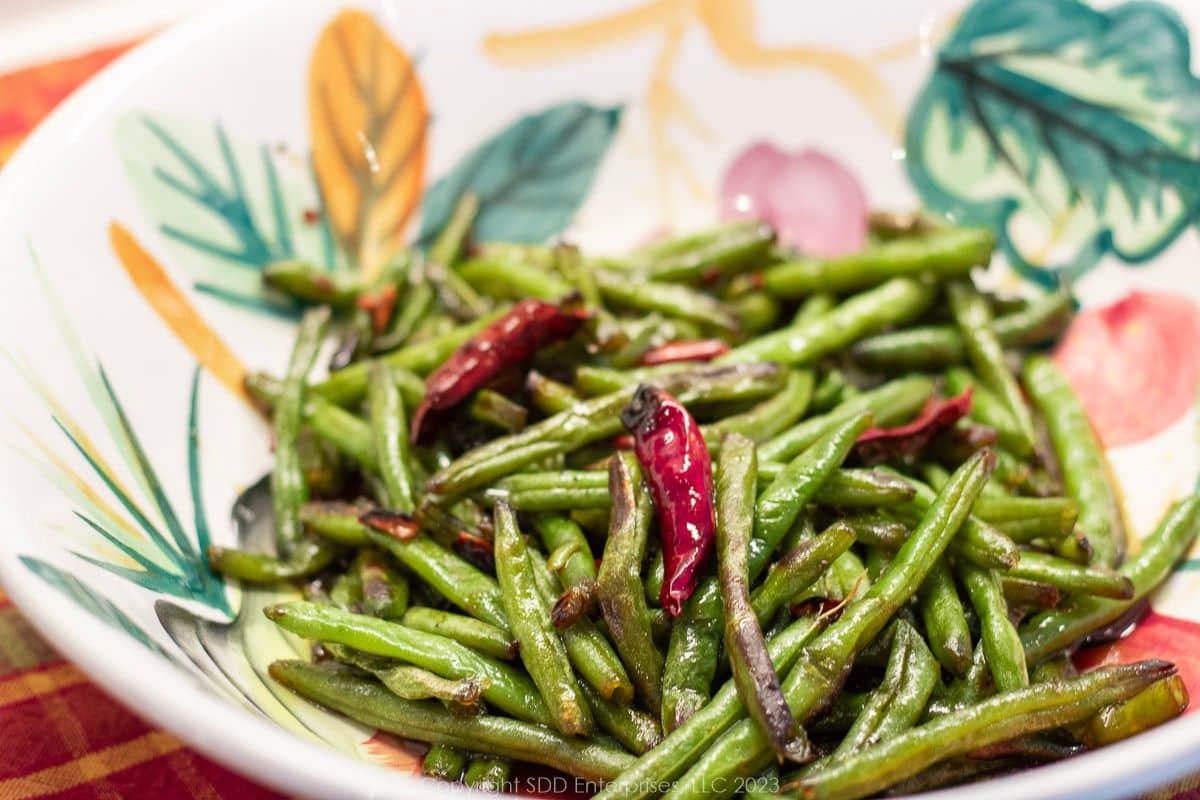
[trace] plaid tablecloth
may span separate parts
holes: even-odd
[[[60,658],[34,631],[0,590],[0,800],[25,800],[29,798],[65,800],[136,798],[140,800],[165,800],[169,798],[195,798],[199,800],[253,800],[279,797],[187,749],[177,738],[145,723],[97,688],[74,666]]]
[[[276,798],[280,795],[258,786],[185,747],[177,738],[144,722],[88,681],[86,676],[43,642],[0,589],[0,800],[24,800],[28,798],[165,800],[169,798],[196,798],[200,800]],[[128,42],[0,75],[0,165],[21,141],[52,108],[85,80],[137,42]],[[1200,775],[1195,775],[1151,795],[1154,800],[1200,800]]]

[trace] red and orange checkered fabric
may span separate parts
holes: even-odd
[[[253,800],[279,797],[187,749],[176,737],[151,727],[98,689],[77,668],[62,659],[36,635],[6,596],[0,590],[0,800],[92,800],[192,798],[199,800]]]

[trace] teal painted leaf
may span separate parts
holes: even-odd
[[[193,510],[194,540],[186,530],[117,395],[102,366],[97,365],[106,401],[114,411],[119,429],[132,454],[131,459],[163,525],[156,524],[69,429],[55,418],[55,423],[145,536],[145,540],[134,545],[118,524],[114,525],[108,514],[87,515],[76,511],[76,515],[83,523],[135,564],[137,568],[79,553],[79,558],[148,590],[202,603],[228,616],[232,614],[222,581],[210,569],[205,555],[212,538],[204,511],[199,457],[198,406],[200,367],[195,368],[190,391],[187,440],[189,487]],[[90,510],[95,513],[97,506],[89,502]]]
[[[150,489],[150,495],[161,518],[170,534],[175,549],[185,559],[181,565],[185,568],[185,575],[193,588],[200,589],[209,578],[203,555],[195,550],[177,515],[153,466],[143,448],[130,421],[123,408],[102,366],[98,368],[103,385],[116,412],[125,437],[130,443],[138,469]]]
[[[20,556],[21,563],[46,583],[62,593],[86,611],[107,624],[126,633],[156,654],[173,661],[174,657],[157,644],[137,623],[111,601],[74,576],[48,562],[30,556]]]
[[[617,128],[621,117],[621,108],[599,108],[580,102],[565,102],[534,114],[523,116],[465,156],[452,171],[436,182],[425,194],[419,241],[429,243],[448,221],[460,195],[469,190],[480,196],[481,209],[474,228],[477,239],[540,242],[564,230],[584,200]]]
[[[189,487],[193,509],[193,523],[195,532],[197,551],[207,571],[207,553],[212,543],[210,530],[204,508],[200,458],[199,427],[199,390],[201,374],[201,368],[198,364],[194,369],[190,390],[187,435],[187,455]],[[215,575],[211,575],[213,580],[218,580]]]
[[[283,258],[299,258],[330,267],[344,266],[324,225],[305,221],[321,207],[307,157],[279,152],[264,144],[252,144],[231,137],[220,124],[135,110],[120,118],[116,130],[119,152],[144,214],[154,220],[177,260],[190,272],[196,289],[233,305],[277,314],[294,312],[293,303],[277,294],[264,292],[258,272],[266,263]]]
[[[69,429],[56,418],[51,418],[63,434],[76,449],[96,475],[117,500],[145,535],[147,541],[159,554],[161,559],[169,560],[173,563],[182,585],[186,587],[190,582],[186,577],[189,571],[189,565],[185,558],[161,532],[152,520],[143,511],[130,495],[126,493],[116,481],[72,433]],[[111,538],[119,538],[114,533]]]
[[[1133,264],[1153,257],[1195,218],[1200,205],[1200,82],[1191,73],[1187,29],[1172,11],[1155,3],[1132,2],[1100,12],[1076,0],[978,0],[968,9],[939,52],[936,69],[911,110],[905,135],[909,176],[928,207],[966,223],[994,225],[1010,261],[1032,274],[1038,266],[1066,271],[1072,277],[1089,269],[1108,251]],[[1042,272],[1037,276],[1049,282],[1054,277]]]

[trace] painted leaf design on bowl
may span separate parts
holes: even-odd
[[[236,615],[229,621],[214,621],[166,600],[158,600],[153,607],[165,631],[196,669],[232,701],[266,717],[301,737],[318,740],[351,754],[367,756],[376,761],[415,768],[419,761],[397,747],[395,753],[379,743],[371,744],[373,731],[340,715],[331,714],[296,695],[273,680],[266,671],[272,662],[283,659],[310,659],[311,653],[307,642],[280,629],[263,614],[264,607],[301,597],[293,588],[245,586]],[[230,515],[240,548],[267,553],[274,547],[273,518],[268,476],[262,478],[239,496]]]
[[[310,58],[308,105],[313,164],[330,225],[344,254],[368,275],[375,275],[402,245],[406,222],[418,203],[423,188],[429,115],[422,85],[412,60],[379,26],[370,15],[360,10],[345,10],[324,28]]]
[[[322,30],[311,56],[307,81],[311,155],[239,139],[217,123],[138,110],[126,114],[116,125],[119,151],[143,212],[154,221],[173,254],[190,273],[193,289],[255,312],[295,317],[297,303],[263,286],[260,271],[273,260],[298,259],[334,270],[359,269],[372,276],[403,246],[409,221],[419,204],[423,207],[419,243],[428,244],[449,218],[460,195],[467,190],[480,194],[482,207],[474,229],[478,238],[536,242],[562,232],[584,201],[620,121],[620,108],[601,109],[581,102],[565,102],[522,117],[485,141],[432,186],[424,187],[429,110],[416,64],[367,12],[347,10],[334,17]]]
[[[993,225],[1011,264],[1047,284],[1055,279],[1042,268],[1065,271],[1070,278],[1082,274],[1109,251],[1134,264],[1159,254],[1194,218],[1200,205],[1200,82],[1190,73],[1188,31],[1173,11],[1156,3],[1132,2],[1099,12],[1076,0],[979,0],[970,7],[938,52],[935,70],[910,111],[905,138],[908,175],[927,206],[964,223]]]
[[[38,275],[76,370],[125,464],[119,471],[26,361],[13,357],[14,366],[47,407],[68,445],[57,449],[26,431],[39,455],[34,464],[69,498],[80,523],[80,541],[97,555],[75,550],[75,557],[158,596],[153,608],[166,634],[178,649],[166,648],[103,591],[103,583],[91,584],[70,569],[30,555],[19,557],[24,566],[82,608],[178,666],[189,665],[228,698],[302,736],[322,741],[353,754],[361,753],[372,732],[343,718],[328,714],[271,681],[266,669],[274,659],[307,657],[307,644],[279,629],[261,613],[264,606],[298,597],[295,591],[249,587],[240,592],[236,613],[228,601],[226,583],[209,568],[205,554],[211,541],[211,527],[205,514],[201,464],[199,398],[201,367],[193,370],[186,419],[186,478],[192,513],[189,521],[167,493],[132,421],[101,365],[92,366],[83,344],[49,279],[39,270]],[[273,540],[268,482],[265,478],[239,497],[231,521],[242,545],[257,551],[270,551]],[[165,599],[177,598],[209,609],[203,614]],[[70,449],[92,474],[78,472],[69,462]]]
[[[449,219],[460,196],[470,190],[479,196],[480,210],[473,229],[478,240],[504,240],[520,242],[542,242],[566,228],[586,198],[600,164],[616,132],[621,116],[621,108],[601,108],[580,102],[565,102],[519,118],[462,158],[456,167],[430,187],[424,198],[419,242],[429,244]]]
[[[135,110],[118,121],[117,136],[119,151],[143,212],[155,222],[177,263],[186,269],[196,290],[255,311],[294,316],[298,309],[288,298],[263,292],[260,270],[271,261],[296,257],[332,268],[340,262],[327,226],[305,220],[320,203],[305,159],[273,152],[266,144],[258,145],[230,136],[221,124]]]
[[[231,614],[223,582],[209,569],[205,553],[212,539],[204,510],[199,455],[198,421],[199,367],[194,370],[190,388],[186,435],[188,498],[193,508],[190,530],[164,485],[102,364],[93,362],[52,284],[34,258],[35,275],[48,302],[56,326],[70,356],[70,362],[93,407],[103,420],[112,444],[120,455],[126,469],[119,471],[29,360],[14,355],[10,359],[18,374],[47,409],[55,426],[65,439],[59,448],[51,445],[28,428],[22,428],[37,455],[29,454],[32,461],[73,503],[73,513],[82,527],[82,541],[98,539],[104,544],[92,553],[74,552],[78,558],[145,589],[200,603],[223,615]],[[70,463],[73,455],[87,468],[81,473]]]
[[[199,671],[233,701],[260,713],[304,738],[327,742],[345,752],[355,753],[373,732],[345,718],[322,711],[276,683],[265,670],[279,658],[310,658],[309,644],[283,631],[263,614],[263,609],[271,604],[301,599],[295,589],[245,587],[241,594],[241,603],[232,621],[214,621],[166,600],[156,601],[154,610],[168,635]],[[270,480],[266,476],[241,494],[233,507],[232,526],[238,533],[239,546],[258,552],[270,552],[276,540],[272,526]]]
[[[128,417],[102,367],[96,368],[104,393],[102,401],[115,414],[115,424],[109,432],[123,444],[126,463],[137,476],[138,492],[127,486],[91,440],[50,395],[42,395],[53,410],[55,424],[107,494],[118,502],[115,507],[50,446],[29,433],[30,439],[46,460],[40,467],[77,504],[73,512],[86,530],[100,537],[112,550],[100,557],[76,551],[77,558],[148,590],[201,603],[222,614],[231,614],[223,583],[209,568],[204,554],[212,540],[203,508],[197,427],[197,401],[200,371],[195,369],[191,390],[187,438],[189,492],[194,511],[190,534],[163,486]],[[46,390],[33,373],[26,371],[25,378],[41,390]]]
[[[175,663],[179,663],[175,655],[165,650],[139,625],[126,613],[109,599],[75,576],[49,562],[30,556],[20,556],[19,560],[28,569],[46,583],[70,599],[77,605],[108,625],[127,634],[157,655]]]

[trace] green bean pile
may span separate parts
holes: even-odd
[[[645,247],[621,258],[591,257],[573,247],[471,242],[475,202],[466,196],[446,231],[424,252],[405,252],[376,279],[359,281],[291,261],[267,267],[266,284],[306,307],[284,377],[253,374],[247,387],[272,418],[275,456],[271,482],[277,553],[212,548],[213,569],[249,584],[295,584],[305,598],[265,609],[277,626],[313,642],[313,661],[277,661],[270,674],[296,694],[372,727],[430,745],[422,770],[431,778],[514,791],[513,763],[538,763],[587,781],[598,798],[775,796],[841,799],[931,789],[1055,760],[1132,735],[1180,714],[1188,698],[1173,665],[1156,660],[1076,672],[1068,655],[1078,646],[1120,636],[1192,544],[1200,528],[1200,496],[1177,502],[1146,541],[1127,557],[1121,511],[1102,450],[1079,401],[1052,361],[1040,352],[1068,323],[1073,305],[1064,291],[1019,299],[979,291],[970,273],[988,264],[994,243],[988,230],[877,225],[864,252],[823,260],[783,251],[765,225],[741,222]],[[717,533],[678,617],[661,607],[666,530],[621,421],[639,385],[655,386],[687,408],[712,459],[711,491]],[[452,408],[439,406],[427,438],[409,430],[427,394],[426,378],[527,297],[577,309],[578,330],[517,357]],[[970,404],[967,415],[921,438],[923,420],[953,397]],[[309,379],[322,346],[337,333],[328,378]]]

